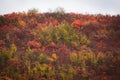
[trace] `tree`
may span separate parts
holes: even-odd
[[[60,7],[59,7],[55,9],[56,14],[57,13],[64,14],[65,12],[64,8]]]
[[[34,8],[33,9],[29,9],[28,12],[28,14],[34,14],[38,13],[38,9]]]

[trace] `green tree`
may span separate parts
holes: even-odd
[[[38,13],[38,9],[34,8],[33,9],[29,9],[28,12],[28,14],[34,14]]]

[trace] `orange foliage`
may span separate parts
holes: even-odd
[[[49,46],[52,47],[54,47],[54,49],[57,45],[53,42],[50,42]]]
[[[101,52],[99,52],[97,56],[97,58],[99,58],[104,59],[105,55]]]
[[[80,27],[84,25],[84,22],[80,20],[74,20],[72,24],[75,28],[80,29]]]
[[[27,47],[28,46],[31,48],[38,48],[42,45],[38,42],[36,41],[30,41],[27,43]]]
[[[57,25],[58,24],[58,20],[53,20],[52,23],[53,25]]]
[[[91,19],[91,22],[96,25],[98,25],[98,21],[94,18],[95,19]]]
[[[18,23],[20,26],[25,27],[26,27],[26,23],[22,20],[19,20]]]

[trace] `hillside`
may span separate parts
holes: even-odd
[[[55,12],[51,13],[47,12],[49,13],[14,13],[3,15],[0,16],[0,80],[120,80],[120,24],[120,15],[113,16],[107,15],[100,15],[102,14],[95,15],[71,13]]]

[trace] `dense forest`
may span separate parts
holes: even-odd
[[[41,13],[37,13],[37,11],[33,10],[31,10],[27,13],[23,12],[6,14],[0,16],[0,80],[120,80],[120,15],[114,15],[116,16],[98,14],[94,15],[89,14],[67,13],[61,11]]]

